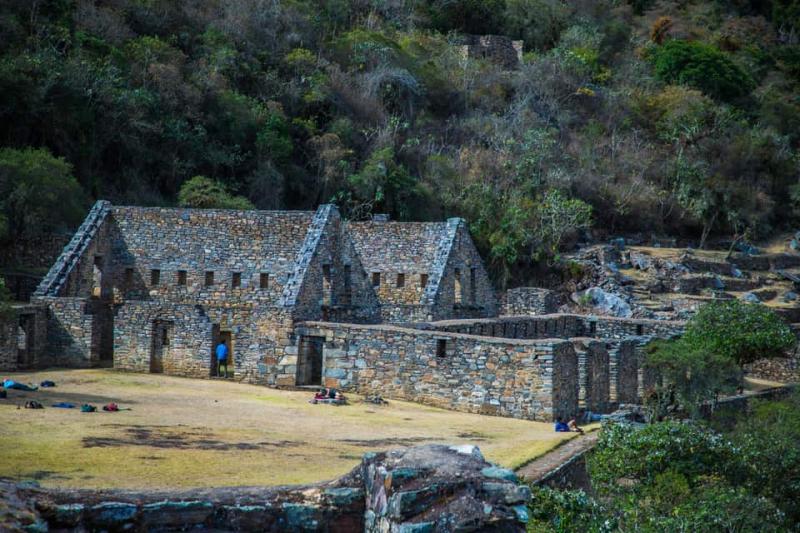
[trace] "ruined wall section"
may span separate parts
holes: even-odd
[[[111,204],[106,201],[99,201],[94,204],[81,225],[40,284],[33,297],[55,297],[59,296],[82,297],[90,297],[93,284],[93,277],[94,255],[107,255],[108,245],[106,237],[107,226],[106,221],[111,211]]]
[[[342,220],[338,210],[334,205],[322,205],[317,211],[295,262],[296,266],[289,285],[282,296],[281,304],[287,308],[293,308],[293,315],[296,320],[311,320],[316,319],[373,323],[380,322],[379,300],[369,282],[367,274],[346,225]]]
[[[297,325],[297,338],[308,335],[324,338],[323,361],[323,385],[366,394],[378,394],[390,398],[402,399],[454,410],[535,420],[550,420],[562,414],[577,412],[577,361],[571,342],[553,339],[538,341],[499,339],[424,331],[385,325],[358,325],[309,322]],[[570,382],[574,384],[574,393],[567,391]]]
[[[535,287],[519,287],[506,291],[502,309],[502,315],[509,316],[540,315],[546,315],[555,313],[558,308],[558,295],[553,291],[548,289]]]
[[[433,282],[426,290],[426,298],[432,309],[433,320],[440,320],[466,318],[492,317],[497,315],[497,300],[488,275],[483,265],[483,261],[473,243],[466,225],[463,219],[454,218],[447,221],[447,235],[443,241],[435,259]]]
[[[112,279],[116,300],[156,300],[179,303],[209,305],[228,301],[277,304],[293,271],[296,255],[305,237],[313,215],[309,212],[269,211],[247,211],[159,208],[113,207],[112,260],[109,275]],[[262,288],[262,274],[266,275],[266,286]]]
[[[368,222],[351,222],[346,224],[356,251],[361,259],[369,285],[377,295],[380,305],[381,321],[388,323],[398,323],[425,320],[430,317],[431,303],[426,295],[437,282],[436,266],[449,251],[448,223],[428,222],[404,222],[372,221]]]
[[[110,254],[111,206],[109,202],[97,201],[73,237],[34,293],[32,302],[46,307],[46,325],[38,330],[41,336],[46,330],[46,346],[39,349],[46,353],[38,363],[81,368],[94,366],[99,363],[101,350],[108,345],[108,333],[111,319],[110,309],[104,300],[110,296],[110,283],[108,278],[98,279],[97,270],[106,268]]]
[[[567,314],[553,314],[534,316],[503,316],[498,318],[444,320],[415,324],[414,327],[465,334],[524,339],[588,337],[615,340],[623,340],[631,337],[648,336],[663,338],[670,338],[681,335],[686,324],[684,322],[641,319],[630,319],[610,317]]]

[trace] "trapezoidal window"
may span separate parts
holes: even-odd
[[[207,288],[214,285],[214,272],[212,271],[207,271],[205,273],[204,284]]]
[[[178,270],[177,273],[177,285],[182,286],[183,286],[187,285],[187,271],[183,270]]]
[[[396,287],[399,288],[405,287],[405,274],[403,273],[399,273],[397,274],[396,283]]]
[[[423,273],[421,274],[420,275],[420,287],[424,289],[427,286],[429,277],[427,273]]]
[[[436,352],[436,356],[440,358],[446,357],[447,353],[447,339],[437,339]]]
[[[352,282],[351,278],[352,272],[351,265],[344,265],[344,280],[343,303],[346,305],[350,305],[352,300]]]
[[[330,264],[323,264],[322,267],[322,289],[323,305],[332,305],[333,301],[332,272]]]
[[[129,287],[133,285],[134,277],[134,269],[132,268],[126,268],[124,272],[124,281],[125,285]]]
[[[372,286],[375,287],[379,287],[381,282],[381,276],[380,272],[373,272],[372,275]]]
[[[268,289],[269,287],[269,273],[262,273],[264,272],[260,273],[259,285],[260,289]]]
[[[477,273],[477,269],[473,266],[470,270],[470,282],[469,280],[470,302],[472,304],[477,304],[477,289],[476,285]]]
[[[454,271],[454,304],[458,305],[462,303],[462,294],[461,271],[457,267]]]
[[[160,284],[160,279],[161,271],[157,269],[152,269],[150,274],[150,283],[152,286],[156,286]]]
[[[241,286],[241,273],[237,272],[233,272],[235,273],[232,273],[231,283],[231,287],[234,288],[240,288]]]
[[[638,336],[642,336],[643,334],[643,326],[642,324],[638,324],[637,326],[636,324],[636,335]]]

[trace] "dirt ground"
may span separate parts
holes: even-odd
[[[56,382],[58,387],[34,392],[9,391],[9,398],[0,401],[0,476],[17,480],[34,480],[49,487],[126,488],[130,489],[296,484],[332,479],[353,469],[365,452],[424,443],[472,443],[478,445],[489,460],[514,469],[574,435],[555,434],[551,424],[460,413],[395,400],[383,407],[366,403],[354,395],[349,406],[309,405],[310,393],[278,390],[217,380],[197,380],[159,375],[122,373],[111,370],[60,370],[6,375],[15,381],[38,383],[46,379]],[[127,411],[83,413],[78,409],[59,409],[50,406],[59,401],[100,406],[114,401]],[[40,401],[46,409],[32,410],[19,408],[28,398]]]

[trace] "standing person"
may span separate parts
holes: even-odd
[[[225,366],[225,373],[223,377],[228,378],[228,366],[227,361],[229,352],[224,340],[225,339],[221,339],[215,350],[218,366],[218,376],[222,376],[222,367]]]

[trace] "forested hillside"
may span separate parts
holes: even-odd
[[[401,220],[465,216],[501,285],[533,262],[554,256],[574,231],[592,226],[608,233],[639,232],[690,236],[698,242],[711,235],[759,237],[800,223],[799,159],[800,111],[800,1],[499,0],[1,0],[0,7],[0,229],[6,241],[78,222],[92,199],[105,198],[117,203],[297,209],[333,201],[351,218],[384,211]],[[488,60],[464,58],[458,45],[463,34],[498,34],[525,41],[521,67],[508,71]]]

